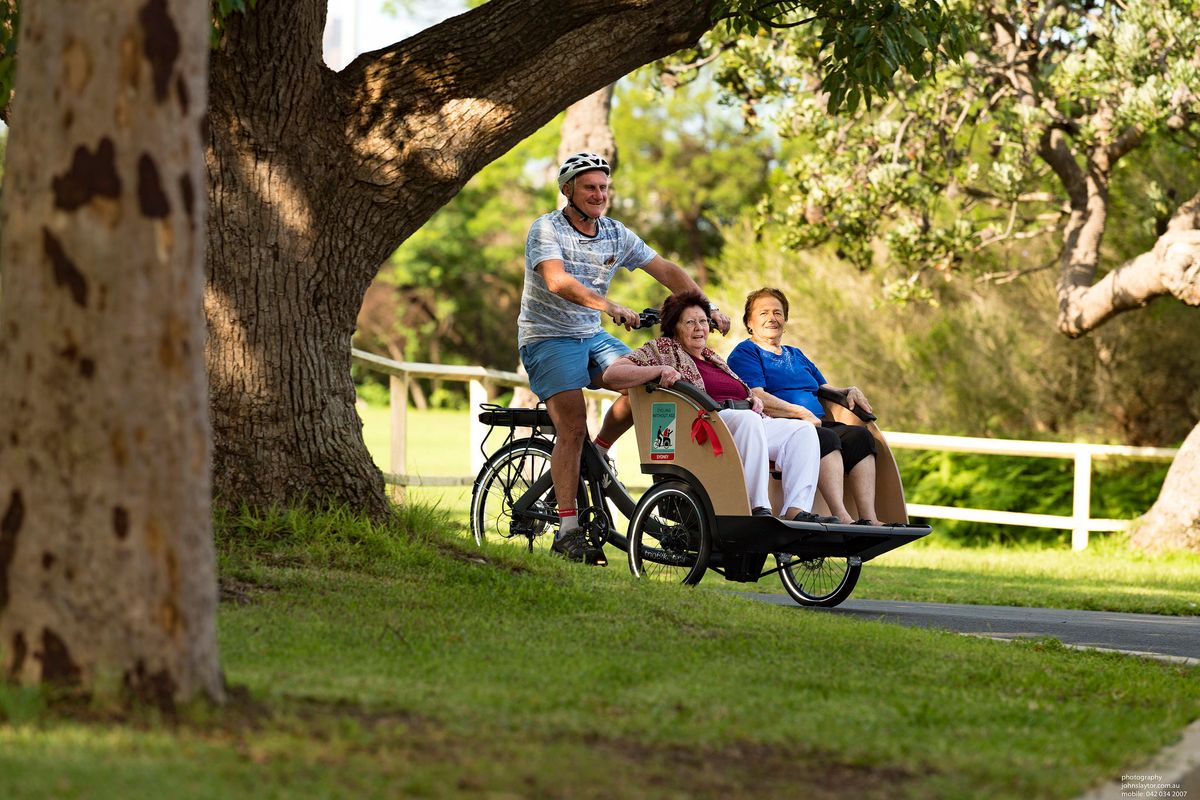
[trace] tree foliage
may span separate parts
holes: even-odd
[[[727,229],[751,213],[765,190],[776,148],[765,132],[745,126],[734,111],[719,104],[714,86],[697,82],[664,89],[654,77],[658,70],[649,67],[622,80],[611,121],[625,162],[614,177],[614,202],[611,214],[629,224],[666,257],[686,266],[701,284],[721,281],[720,272],[710,269],[721,255]]]
[[[957,59],[961,54],[966,31],[958,18],[947,13],[943,3],[931,0],[792,0],[765,3],[757,0],[724,0],[716,4],[716,13],[723,23],[715,32],[718,37],[729,35],[752,38],[814,24],[819,54],[817,64],[829,111],[856,111],[861,101],[869,109],[873,99],[893,93],[897,73],[904,72],[918,80],[923,79],[940,59]]]
[[[971,11],[977,36],[962,61],[944,66],[934,82],[905,84],[880,110],[831,118],[820,96],[795,95],[778,122],[782,134],[801,143],[769,211],[793,231],[790,244],[805,248],[829,241],[860,269],[877,264],[880,246],[885,264],[898,270],[890,289],[899,298],[929,298],[936,281],[959,269],[1000,270],[1005,276],[1040,265],[1021,263],[1021,244],[1037,237],[1062,237],[1069,226],[1076,173],[1055,164],[1055,151],[1084,171],[1104,172],[1105,190],[1121,178],[1114,168],[1140,142],[1194,153],[1200,137],[1192,88],[1200,84],[1200,26],[1193,1],[1167,3],[1132,2],[1127,4],[994,2]],[[743,43],[741,61],[767,71],[772,79],[738,89],[757,92],[757,99],[779,100],[779,88],[813,75],[811,62],[800,66],[761,56],[771,41]],[[1196,191],[1196,171],[1185,169],[1143,183],[1143,221],[1166,220],[1180,200]],[[994,262],[979,256],[998,245],[1009,246]]]

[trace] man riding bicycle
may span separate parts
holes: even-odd
[[[599,376],[607,366],[631,350],[600,327],[600,311],[628,330],[639,325],[638,313],[606,298],[615,269],[644,270],[672,293],[700,289],[681,267],[661,257],[623,224],[606,217],[611,166],[603,157],[592,153],[577,153],[567,158],[559,168],[558,185],[568,204],[564,209],[545,214],[533,222],[527,238],[525,275],[518,329],[520,356],[529,374],[531,389],[546,405],[557,434],[550,465],[561,524],[550,551],[571,560],[605,565],[604,552],[590,543],[579,528],[576,499],[581,451],[587,431],[583,387],[601,387]],[[623,395],[611,407],[594,442],[604,451],[633,424],[628,399]],[[730,328],[730,318],[714,307],[714,322],[724,335]]]

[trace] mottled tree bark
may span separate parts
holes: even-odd
[[[712,23],[709,0],[616,0],[563,3],[558,0],[495,0],[386,49],[362,55],[336,75],[320,61],[325,0],[261,0],[252,13],[232,16],[213,59],[208,160],[210,198],[207,307],[209,326],[208,362],[215,441],[214,481],[223,502],[257,505],[347,503],[376,517],[388,513],[383,483],[362,442],[349,369],[351,332],[366,289],[383,261],[477,172],[572,103],[643,64],[694,43]]]
[[[1197,487],[1200,487],[1200,425],[1191,431],[1171,465],[1158,498],[1152,508],[1136,524],[1132,538],[1134,544],[1148,551],[1157,553],[1172,550],[1188,550],[1200,553],[1200,503],[1196,502]]]
[[[67,0],[59,4],[25,3],[17,91],[23,101],[10,132],[3,201],[2,286],[0,293],[0,646],[4,675],[19,681],[57,683],[110,694],[121,691],[164,707],[199,696],[222,698],[216,639],[217,591],[210,516],[209,445],[202,308],[205,209],[202,130],[206,105],[207,7],[187,0]]]

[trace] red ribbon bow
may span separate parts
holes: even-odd
[[[706,412],[700,410],[693,422],[691,429],[691,439],[702,446],[710,441],[714,455],[719,456],[724,452],[716,432],[706,416]]]

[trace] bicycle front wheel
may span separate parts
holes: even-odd
[[[628,542],[628,561],[633,576],[693,585],[699,583],[706,570],[712,546],[712,532],[707,513],[696,491],[684,481],[669,480],[656,484],[643,495],[636,508],[630,523]]]

